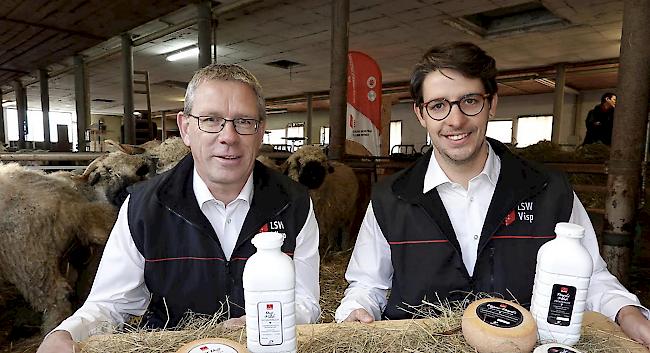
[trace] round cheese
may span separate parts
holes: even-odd
[[[537,342],[537,326],[530,312],[518,304],[498,298],[484,298],[470,304],[463,313],[462,322],[462,331],[467,343],[473,347],[480,353],[498,353],[507,352],[530,353]]]
[[[217,338],[204,338],[206,339],[201,339],[190,342],[181,347],[176,353],[250,353],[244,346],[236,342],[227,339]]]

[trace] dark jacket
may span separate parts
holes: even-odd
[[[445,300],[462,300],[470,292],[484,292],[505,297],[513,297],[526,306],[531,300],[537,253],[540,246],[555,237],[554,228],[556,223],[569,221],[572,209],[573,192],[564,174],[546,170],[535,164],[516,157],[502,144],[494,140],[488,139],[501,161],[501,170],[494,194],[488,210],[479,241],[477,259],[473,276],[469,275],[462,258],[461,249],[439,194],[435,188],[425,194],[422,193],[424,178],[432,151],[428,153],[413,166],[391,177],[376,188],[372,197],[373,209],[379,225],[390,246],[392,265],[394,270],[391,293],[383,316],[392,319],[400,319],[412,316],[399,308],[406,308],[404,304],[418,306],[425,297],[428,301]]]
[[[292,257],[296,238],[307,219],[309,208],[309,198],[306,188],[288,178],[256,162],[253,174],[254,192],[250,207],[230,260],[226,259],[214,229],[200,209],[193,191],[193,160],[190,154],[170,171],[138,185],[132,191],[128,209],[129,226],[136,247],[145,259],[144,277],[146,285],[152,295],[151,302],[145,315],[146,326],[151,328],[174,327],[188,310],[195,313],[213,314],[223,309],[230,309],[230,317],[238,317],[245,314],[242,280],[243,269],[246,261],[255,251],[250,239],[260,231],[278,231],[287,234],[282,250]],[[223,306],[227,299],[230,307]]]
[[[587,130],[583,144],[588,144],[600,142],[607,145],[611,145],[613,125],[614,108],[604,111],[602,108],[602,103],[594,107],[588,114],[586,120],[586,128]]]

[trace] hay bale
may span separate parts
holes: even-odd
[[[298,325],[298,352],[322,353],[337,352],[365,353],[442,352],[453,352],[472,353],[476,351],[466,343],[460,330],[462,310],[443,306],[436,306],[435,311],[443,310],[443,314],[436,318],[408,320],[381,321],[370,324],[362,324],[358,323]],[[213,318],[193,323],[190,329],[175,331],[137,332],[113,335],[93,336],[81,344],[81,353],[174,353],[178,348],[192,340],[211,337],[226,338],[246,345],[245,329],[232,330],[226,329]],[[645,347],[624,337],[619,327],[598,313],[588,312],[584,316],[583,332],[580,340],[574,347],[585,352],[647,352]]]

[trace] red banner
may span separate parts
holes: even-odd
[[[355,51],[348,52],[348,76],[347,99],[347,117],[346,138],[359,143],[365,147],[371,155],[380,155],[380,141],[379,136],[381,128],[381,112],[382,80],[380,68],[374,59],[363,53]]]

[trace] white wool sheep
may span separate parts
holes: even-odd
[[[73,293],[72,285],[66,280],[66,276],[62,268],[66,267],[64,253],[76,242],[86,245],[95,244],[104,245],[116,217],[116,208],[106,201],[106,197],[99,192],[85,193],[75,189],[74,184],[83,185],[84,176],[75,181],[66,180],[63,175],[50,176],[40,171],[30,170],[13,163],[0,165],[0,277],[15,285],[18,290],[34,309],[44,312],[42,328],[43,332],[47,332],[72,313],[73,309],[70,298]]]
[[[155,175],[155,166],[150,158],[128,155],[122,152],[113,152],[96,158],[81,175],[63,171],[49,174],[24,168],[15,163],[0,165],[0,277],[13,284],[34,309],[44,312],[42,330],[47,332],[72,313],[76,304],[73,300],[88,293],[96,268],[83,263],[79,273],[69,264],[79,262],[70,252],[75,252],[81,248],[91,252],[90,261],[96,260],[116,218],[117,210],[127,195],[126,187]]]
[[[137,145],[119,144],[111,140],[105,141],[115,149],[130,155],[141,155],[145,158],[151,159],[156,166],[156,173],[160,174],[171,169],[184,157],[190,152],[190,148],[186,146],[181,138],[177,137],[172,137],[167,139],[162,143],[158,140],[149,141],[141,145]]]
[[[355,217],[359,187],[358,180],[352,168],[340,162],[329,162],[323,150],[317,146],[303,146],[288,158],[283,168],[286,174],[294,180],[308,187],[311,198],[314,204],[315,215],[319,225],[320,237],[319,251],[323,255],[340,247],[346,249],[352,246],[354,242],[351,225]]]

